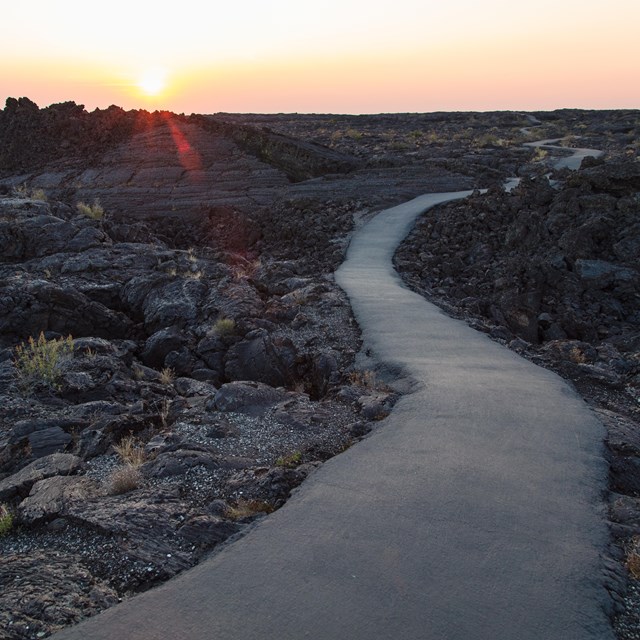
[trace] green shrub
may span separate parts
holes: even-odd
[[[0,504],[0,537],[5,535],[12,529],[13,523],[13,514],[9,510],[4,504]]]
[[[302,460],[302,454],[299,450],[288,455],[280,457],[276,461],[276,466],[287,468],[295,468],[301,464]]]
[[[547,158],[548,154],[548,151],[539,147],[536,147],[535,150],[534,155],[532,159],[533,162],[538,162],[542,161]]]
[[[232,334],[235,330],[235,323],[233,319],[227,318],[219,318],[216,322],[213,328],[215,332],[218,336],[223,336]]]
[[[78,202],[76,206],[77,209],[81,214],[86,216],[95,220],[99,220],[103,218],[105,213],[103,208],[97,199],[96,199],[92,205],[90,205],[84,202]]]
[[[43,383],[55,387],[58,382],[60,375],[59,365],[63,357],[73,352],[74,345],[72,337],[47,340],[42,331],[36,341],[31,336],[26,343],[19,344],[15,350],[15,358],[14,362],[20,379],[28,385],[36,383]]]

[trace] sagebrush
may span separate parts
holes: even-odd
[[[16,346],[14,363],[19,377],[23,383],[30,385],[34,383],[43,383],[53,387],[57,386],[61,374],[60,364],[64,357],[70,355],[74,349],[73,339],[70,335],[66,338],[47,339],[41,331],[37,340],[30,336],[27,342]]]
[[[214,330],[217,335],[221,336],[228,335],[232,334],[235,330],[235,323],[233,319],[227,318],[219,318],[216,322],[214,326]]]
[[[82,201],[77,203],[76,207],[79,213],[95,220],[99,220],[103,218],[105,213],[104,209],[98,200],[95,200],[93,204],[88,204]]]

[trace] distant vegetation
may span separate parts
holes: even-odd
[[[79,213],[95,220],[101,220],[104,216],[105,212],[98,200],[94,200],[94,204],[90,205],[84,202],[78,202],[76,207]]]

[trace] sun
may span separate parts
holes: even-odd
[[[162,69],[155,68],[145,71],[140,77],[137,84],[138,88],[145,94],[149,96],[155,96],[161,93],[166,88],[166,72]]]

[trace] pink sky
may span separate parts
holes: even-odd
[[[640,108],[640,60],[637,31],[640,20],[639,0],[567,0],[517,4],[512,0],[450,0],[446,3],[413,0],[379,1],[326,0],[323,4],[306,5],[292,0],[248,1],[224,8],[185,0],[166,12],[159,2],[112,0],[109,10],[93,8],[80,0],[36,0],[3,9],[3,37],[0,41],[0,102],[9,97],[27,96],[42,106],[71,99],[91,109],[116,104],[125,108],[169,109],[178,112],[310,112],[367,113],[404,111],[585,108]],[[166,85],[155,95],[149,95],[138,85],[149,72],[164,79]]]

